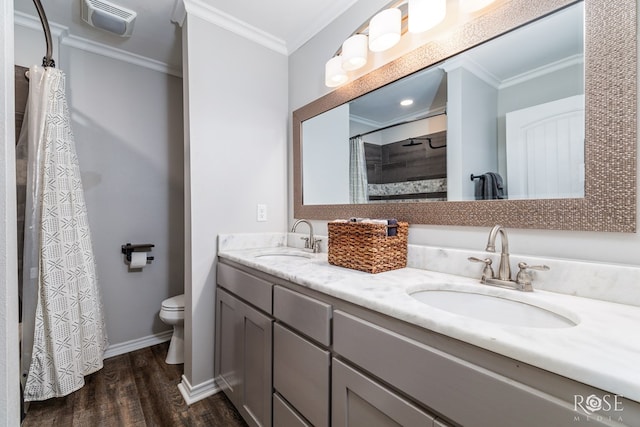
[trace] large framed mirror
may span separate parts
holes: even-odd
[[[609,2],[602,0],[530,2],[510,0],[449,31],[446,39],[433,41],[293,112],[294,172],[294,216],[325,220],[348,217],[395,217],[416,224],[490,226],[495,224],[523,228],[636,232],[636,6],[634,1]],[[360,164],[366,187],[364,194],[349,188],[354,179],[354,168],[349,169],[349,157],[360,151]],[[393,114],[397,108],[383,103],[390,92],[395,98],[415,97],[415,105]],[[501,190],[496,195],[496,175]]]

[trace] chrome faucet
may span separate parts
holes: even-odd
[[[293,225],[290,232],[296,232],[296,228],[300,223],[304,223],[308,225],[309,229],[309,237],[301,237],[301,239],[305,241],[305,249],[311,249],[314,253],[318,253],[320,250],[320,245],[321,239],[316,239],[314,236],[312,224],[308,220],[304,219],[298,219]]]
[[[508,240],[506,231],[501,225],[495,225],[490,232],[486,248],[485,250],[489,252],[495,252],[495,241],[499,232],[501,236],[501,254],[500,263],[498,269],[498,280],[511,281],[511,275],[509,253]]]
[[[523,262],[518,263],[519,271],[515,280],[511,280],[511,274],[509,253],[508,240],[506,230],[501,225],[496,225],[491,229],[486,247],[486,252],[495,252],[495,241],[498,235],[501,234],[501,254],[500,263],[498,269],[498,275],[496,278],[491,266],[492,262],[491,258],[482,259],[474,257],[469,257],[468,261],[484,263],[485,265],[481,279],[481,283],[489,285],[519,290],[528,292],[533,291],[532,278],[528,270],[550,270],[547,265],[530,266]]]

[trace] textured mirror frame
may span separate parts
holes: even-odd
[[[577,2],[566,0],[511,0],[453,31],[447,39],[429,43],[295,111],[293,115],[294,205],[294,217],[321,220],[352,217],[394,217],[412,224],[491,226],[496,224],[516,228],[618,232],[636,232],[637,89],[636,0],[585,0],[585,198],[579,199],[504,200],[388,203],[342,205],[303,205],[301,153],[301,122],[382,86],[522,25]]]

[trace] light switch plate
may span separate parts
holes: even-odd
[[[257,213],[256,218],[258,222],[263,222],[267,221],[267,205],[265,204],[258,204],[257,207]]]

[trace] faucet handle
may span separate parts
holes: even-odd
[[[481,281],[484,282],[488,279],[494,278],[494,272],[492,266],[492,260],[489,258],[482,259],[475,257],[469,257],[468,260],[472,262],[484,263],[486,265],[485,266],[483,270]]]
[[[531,270],[546,271],[550,270],[550,267],[546,265],[539,265],[531,266],[524,262],[521,262],[517,264],[520,269],[520,271],[524,271],[528,269]]]
[[[322,241],[322,239],[320,239],[314,238],[312,249],[314,253],[319,253],[320,251],[320,244]]]
[[[539,265],[531,266],[523,262],[518,263],[519,271],[516,277],[516,281],[523,291],[533,291],[532,282],[532,275],[526,270],[531,270],[546,271],[550,270],[550,267],[546,265]]]
[[[305,241],[305,249],[309,249],[310,247],[310,241],[308,237],[300,237],[300,241],[301,240]]]

